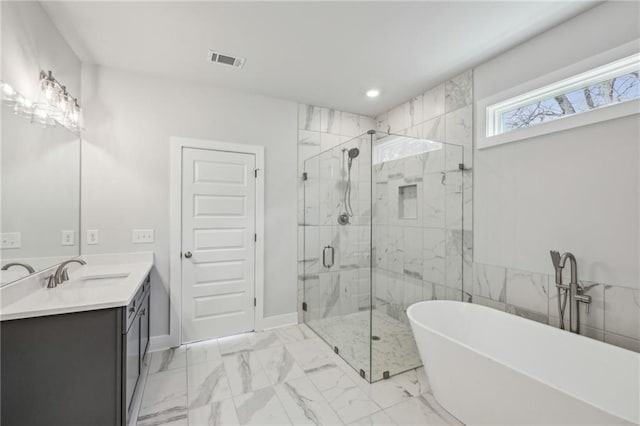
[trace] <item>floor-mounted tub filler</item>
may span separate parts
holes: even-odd
[[[604,425],[640,423],[640,354],[480,305],[453,301],[426,301],[409,306],[408,314],[419,351],[435,396],[439,403],[466,424],[507,425]]]

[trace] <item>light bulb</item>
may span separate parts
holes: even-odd
[[[370,98],[374,98],[380,95],[380,91],[376,89],[371,89],[366,92],[366,96]]]

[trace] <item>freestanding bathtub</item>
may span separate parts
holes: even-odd
[[[441,405],[463,422],[470,425],[604,425],[640,423],[640,354],[480,305],[453,301],[425,301],[410,306],[407,312],[420,354],[435,397]]]

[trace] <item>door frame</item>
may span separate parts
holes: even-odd
[[[265,196],[264,173],[264,146],[178,137],[170,137],[170,195],[169,199],[170,227],[170,247],[169,260],[170,272],[169,316],[170,321],[169,338],[169,346],[174,347],[181,345],[182,339],[182,276],[181,250],[182,240],[182,153],[184,148],[189,148],[238,153],[255,155],[257,175],[255,181],[256,187],[255,198],[255,232],[257,236],[255,247],[255,284],[254,295],[256,299],[256,304],[254,314],[254,330],[263,329],[264,317],[264,201]]]

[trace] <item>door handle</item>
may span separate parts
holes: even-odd
[[[190,258],[192,257],[192,253],[190,251],[186,251],[184,254],[185,259],[186,258]]]
[[[327,268],[331,268],[334,264],[334,248],[331,246],[325,246],[323,249],[322,255],[323,259],[323,265]],[[327,250],[331,250],[330,255],[330,263],[327,262]]]

